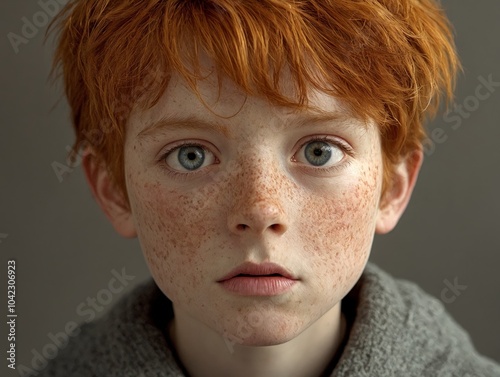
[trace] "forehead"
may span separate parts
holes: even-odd
[[[204,68],[204,78],[196,82],[196,91],[193,90],[185,79],[177,73],[173,73],[166,90],[155,105],[148,109],[134,108],[129,118],[128,127],[137,135],[146,133],[153,128],[171,120],[184,119],[192,123],[202,123],[235,122],[252,119],[256,121],[263,117],[265,122],[276,122],[284,124],[295,123],[310,123],[331,121],[353,125],[353,119],[357,125],[363,127],[367,124],[352,116],[343,103],[334,97],[310,88],[308,95],[308,108],[300,109],[275,104],[260,94],[253,94],[245,92],[227,77],[218,75],[214,66],[206,64]],[[283,94],[292,100],[295,93],[291,80],[287,80],[287,76],[283,75],[280,84]]]
[[[247,122],[251,119],[254,124],[269,125],[284,127],[293,124],[297,126],[324,122],[335,123],[339,126],[355,127],[357,132],[363,132],[374,126],[373,121],[353,115],[346,104],[333,96],[317,90],[310,86],[307,93],[307,106],[290,106],[278,105],[254,87],[245,91],[219,69],[216,62],[201,50],[198,56],[198,67],[192,71],[197,78],[194,89],[182,74],[172,71],[165,91],[154,106],[146,109],[137,107],[133,108],[127,123],[127,139],[132,135],[140,136],[168,123],[175,123],[180,130],[183,125],[196,126],[200,129],[207,125],[217,128],[228,138],[227,129],[220,124]],[[290,104],[298,105],[298,89],[288,66],[285,65],[279,75],[278,87],[280,94],[288,98]],[[247,127],[244,132],[251,131],[256,127]]]
[[[181,83],[174,83],[166,92],[155,107],[145,112],[139,112],[131,119],[132,127],[128,133],[135,135],[139,142],[151,140],[156,140],[155,135],[167,132],[171,135],[177,135],[181,131],[189,131],[214,132],[229,139],[254,135],[259,131],[287,134],[296,132],[316,126],[327,125],[331,129],[348,131],[352,134],[362,135],[367,131],[368,124],[355,119],[348,115],[332,97],[319,93],[313,98],[315,109],[297,111],[274,105],[264,99],[256,97],[249,97],[233,86],[218,94],[211,85],[200,93],[201,100],[185,85]]]

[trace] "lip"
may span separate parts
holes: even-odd
[[[217,281],[224,288],[229,291],[240,295],[251,296],[271,296],[285,293],[291,289],[297,282],[298,278],[282,266],[272,263],[254,264],[256,263],[246,262],[232,270],[222,278]]]

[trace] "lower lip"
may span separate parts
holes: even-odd
[[[219,282],[226,290],[240,295],[253,296],[270,296],[282,294],[290,290],[294,286],[297,281],[280,276],[264,276],[260,277],[238,276],[230,279]]]

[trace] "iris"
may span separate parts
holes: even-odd
[[[195,170],[199,168],[203,165],[205,158],[205,153],[203,149],[199,147],[195,146],[187,146],[179,148],[178,157],[178,161],[185,169],[190,170]]]
[[[308,162],[315,166],[319,166],[323,165],[329,161],[332,155],[332,147],[328,143],[321,141],[314,141],[316,142],[309,143],[304,150],[304,154]]]

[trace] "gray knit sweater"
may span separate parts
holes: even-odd
[[[455,377],[500,377],[500,365],[478,354],[474,349],[468,335],[444,310],[440,302],[426,294],[412,283],[394,279],[372,264],[368,264],[358,283],[343,301],[343,308],[352,319],[349,336],[339,360],[328,374],[334,377],[420,377],[424,376]],[[171,303],[151,281],[138,287],[115,306],[105,317],[83,326],[80,332],[38,376],[49,377],[172,377],[186,376],[176,359],[162,330],[173,315]]]

